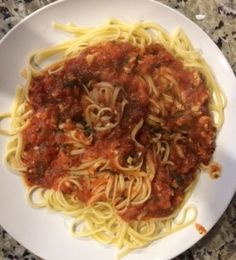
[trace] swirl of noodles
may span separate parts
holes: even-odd
[[[112,129],[118,125],[123,115],[125,106],[129,102],[125,98],[122,92],[122,88],[114,86],[107,82],[99,82],[93,86],[92,91],[87,90],[88,95],[87,99],[90,103],[86,109],[85,117],[90,126],[91,126],[97,131],[107,131]]]

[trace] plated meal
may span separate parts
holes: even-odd
[[[53,24],[56,29],[72,34],[71,39],[47,49],[43,49],[30,54],[27,68],[21,71],[26,83],[18,88],[11,112],[0,114],[0,120],[10,117],[12,129],[0,128],[0,134],[12,136],[7,149],[5,159],[9,167],[22,175],[28,191],[28,201],[32,207],[41,208],[45,207],[72,217],[73,221],[70,227],[71,234],[76,237],[89,236],[102,243],[116,245],[120,250],[118,256],[122,257],[134,249],[145,247],[155,240],[165,237],[195,222],[197,215],[197,205],[185,205],[195,186],[202,168],[217,177],[221,167],[213,161],[213,153],[217,148],[215,143],[218,132],[224,121],[225,98],[206,63],[199,52],[195,50],[184,32],[179,28],[171,35],[156,23],[144,21],[130,23],[112,18],[106,24],[95,27],[78,27],[73,24]]]

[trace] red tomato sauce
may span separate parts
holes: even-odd
[[[58,184],[62,177],[68,175],[68,168],[79,166],[82,160],[101,157],[110,159],[112,167],[116,149],[120,151],[125,162],[129,155],[140,153],[145,157],[152,144],[151,139],[153,133],[161,133],[164,140],[172,144],[171,134],[181,132],[186,138],[178,142],[178,147],[170,150],[170,160],[175,163],[171,165],[160,165],[160,158],[154,158],[156,170],[156,174],[152,182],[152,192],[149,200],[137,207],[131,206],[121,217],[128,221],[136,219],[141,210],[145,212],[145,218],[169,216],[183,200],[186,188],[192,183],[200,163],[208,163],[215,148],[215,129],[208,111],[209,92],[205,85],[204,77],[193,70],[184,68],[183,64],[160,45],[156,44],[149,45],[143,50],[133,46],[129,43],[114,42],[113,41],[86,48],[78,56],[66,61],[62,69],[52,74],[45,71],[32,78],[29,91],[29,102],[33,112],[30,117],[30,124],[23,132],[24,149],[23,154],[23,160],[27,167],[25,174],[26,183],[30,186],[37,185],[41,187],[58,189]],[[102,134],[88,127],[84,133],[76,125],[84,122],[84,115],[87,104],[84,86],[90,83],[94,84],[103,81],[108,82],[115,86],[122,86],[125,97],[128,101],[119,124],[112,130]],[[164,127],[152,127],[145,120],[150,110],[150,97],[147,82],[143,79],[146,74],[151,75],[160,94],[159,102],[164,106],[165,113],[162,117]],[[76,135],[84,138],[93,132],[93,142],[86,146],[86,152],[81,155],[71,155],[70,138],[65,133],[72,130],[76,131]],[[91,195],[91,189],[85,180],[80,179],[83,184],[83,192],[77,190],[77,198],[86,203]],[[138,141],[144,148],[137,147],[131,138],[131,131],[142,117],[145,121],[137,136]],[[178,84],[178,88],[172,84],[168,85],[165,78],[167,71]],[[164,94],[173,97],[177,105],[172,102],[163,102]],[[63,192],[72,193],[76,190],[67,188]],[[179,111],[178,106],[183,107]]]
[[[195,226],[197,230],[200,235],[205,235],[207,232],[206,228],[202,225],[198,223],[196,223]]]

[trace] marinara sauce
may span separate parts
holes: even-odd
[[[124,220],[129,221],[137,219],[140,212],[144,212],[144,219],[167,216],[175,210],[183,200],[186,188],[191,184],[195,177],[200,163],[208,164],[215,147],[215,129],[208,109],[209,91],[206,87],[204,77],[195,70],[185,68],[182,63],[159,44],[151,44],[142,49],[134,46],[129,43],[117,42],[107,42],[86,48],[77,56],[65,61],[61,70],[50,74],[46,69],[32,78],[29,90],[29,103],[33,111],[30,117],[30,123],[23,132],[24,149],[22,158],[28,170],[24,173],[27,185],[31,186],[35,185],[47,188],[58,189],[58,184],[62,177],[69,175],[67,168],[79,166],[82,160],[102,157],[110,160],[110,165],[114,167],[113,160],[117,149],[122,156],[120,163],[125,165],[128,157],[135,158],[139,153],[144,157],[151,151],[153,134],[160,134],[163,141],[169,143],[171,148],[169,158],[171,164],[161,164],[161,158],[154,158],[156,173],[152,183],[152,190],[150,198],[140,206],[130,206],[126,212],[120,215]],[[125,107],[123,115],[118,125],[110,131],[102,133],[97,132],[85,122],[84,114],[88,104],[85,98],[86,92],[83,86],[90,86],[99,82],[108,82],[114,86],[121,87],[124,95],[128,102]],[[65,133],[72,130],[77,131],[77,123],[85,125],[84,132],[78,131],[78,135],[83,135],[84,139],[92,133],[93,137],[92,142],[86,146],[83,155],[71,155],[70,139]],[[154,99],[144,75],[150,75],[159,93],[156,100],[162,108],[162,114],[155,113],[161,118],[161,124],[157,126],[150,125],[146,119],[150,113],[151,105],[150,99]],[[82,176],[81,180],[83,192],[77,190],[77,198],[86,203],[91,196],[91,191]],[[144,123],[135,138],[143,146],[137,147],[131,138],[131,131],[143,117]],[[174,146],[173,134],[178,134],[185,137],[178,140],[178,146]],[[64,192],[69,194],[75,191],[68,189]],[[172,97],[167,103],[166,96]],[[113,174],[118,174],[114,168]]]

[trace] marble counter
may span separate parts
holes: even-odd
[[[161,2],[179,11],[196,23],[210,36],[222,51],[228,60],[236,74],[236,0],[158,0]],[[210,232],[202,240],[179,256],[174,260],[202,259],[206,260],[210,259],[229,260],[236,260],[236,194],[228,208],[222,217]],[[5,34],[21,20],[28,15],[39,8],[52,2],[51,0],[0,0],[0,39]],[[6,260],[10,259],[19,260],[27,260],[31,259],[39,260],[40,258],[36,256],[23,247],[10,236],[5,230],[0,227],[0,260]]]

